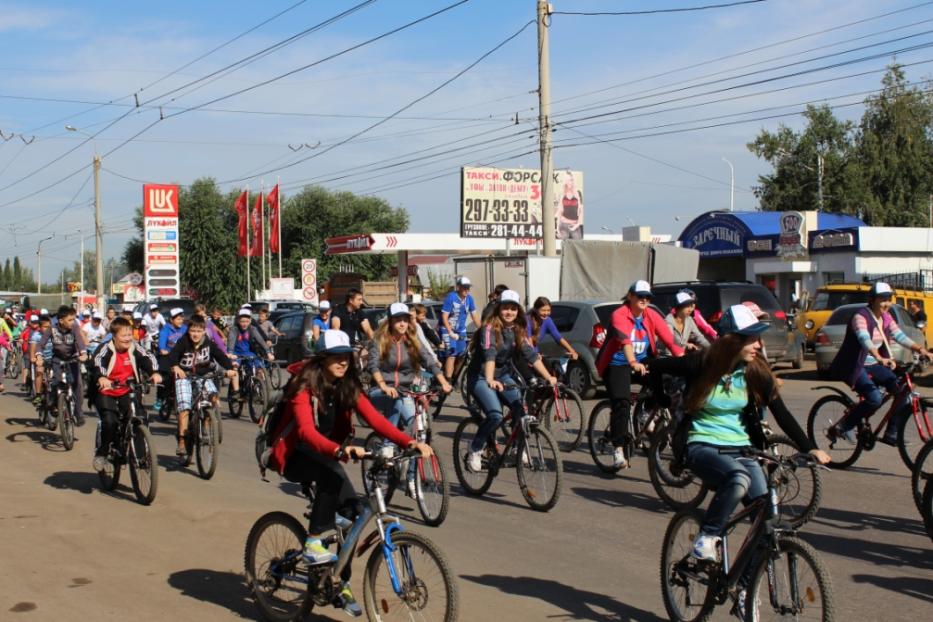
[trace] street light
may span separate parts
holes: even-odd
[[[733,164],[726,158],[722,156],[722,160],[728,164],[730,168],[730,177],[731,181],[730,186],[731,190],[730,199],[730,212],[734,212],[734,191],[735,187],[734,168]]]
[[[101,157],[97,152],[97,148],[94,136],[71,125],[63,126],[67,131],[80,133],[88,137],[94,145],[93,165],[95,205],[95,249],[96,254],[95,263],[95,271],[97,291],[97,309],[103,309],[105,300],[103,293],[103,245],[101,225],[101,203],[100,180]]]
[[[41,247],[43,242],[53,239],[55,236],[53,233],[52,235],[39,241],[37,245],[37,294],[41,294],[41,286],[42,282],[41,271]]]

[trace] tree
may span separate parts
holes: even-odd
[[[0,289],[7,290],[12,290],[12,269],[10,260],[8,256],[5,261],[2,273],[0,273]]]
[[[137,207],[134,217],[134,223],[136,228],[140,235],[130,239],[125,246],[120,259],[130,272],[137,272],[141,274],[144,272],[144,245],[142,237],[144,226],[142,212],[142,207]]]
[[[23,275],[23,271],[20,262],[19,257],[15,256],[13,261],[11,282],[10,283],[10,289],[17,291],[25,291]]]

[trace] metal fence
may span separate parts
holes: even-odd
[[[921,270],[916,272],[904,273],[880,274],[867,274],[863,276],[863,281],[867,283],[872,283],[882,281],[887,283],[893,287],[899,289],[904,289],[924,291],[928,291],[933,290],[933,270]]]

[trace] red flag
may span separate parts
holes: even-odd
[[[279,253],[279,189],[278,183],[267,195],[267,202],[269,206],[269,221],[270,225],[269,238],[269,245],[270,253]]]
[[[249,253],[251,257],[261,257],[263,253],[262,218],[262,208],[263,194],[259,193],[256,198],[251,215],[250,225],[251,229],[250,249]]]
[[[235,200],[234,207],[238,216],[238,254],[245,257],[247,246],[247,208],[248,196],[247,191],[243,191],[239,197]]]

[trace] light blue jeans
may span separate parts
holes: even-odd
[[[481,451],[486,442],[493,434],[503,419],[503,404],[508,406],[514,418],[522,416],[521,392],[517,389],[508,389],[498,393],[490,387],[484,376],[477,374],[468,376],[467,381],[467,390],[470,391],[483,410],[485,418],[470,446],[470,450],[474,452]],[[508,374],[496,379],[504,385],[514,385],[515,381]]]
[[[415,407],[413,399],[407,396],[405,397],[391,398],[378,388],[372,388],[369,393],[370,400],[376,409],[380,411],[387,420],[400,430],[407,432],[410,428],[414,417]],[[408,472],[409,479],[415,475],[415,461],[410,461]],[[396,446],[390,441],[384,440],[382,446],[392,447]]]

